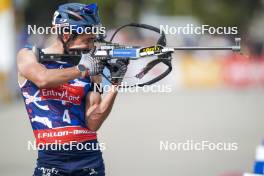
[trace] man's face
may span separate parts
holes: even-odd
[[[80,35],[79,35],[69,43],[69,49],[91,49],[95,47],[94,44],[95,39],[96,39],[95,35],[91,34],[82,34]]]

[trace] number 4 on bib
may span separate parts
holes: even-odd
[[[70,124],[71,123],[70,114],[69,116],[69,111],[67,109],[64,111],[63,118],[63,122],[66,122]]]

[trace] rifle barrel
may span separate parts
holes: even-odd
[[[174,47],[174,50],[239,50],[241,49],[235,46],[230,46],[232,47]]]

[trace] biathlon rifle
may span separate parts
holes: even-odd
[[[102,44],[94,51],[94,56],[98,56],[104,60],[105,66],[110,72],[117,69],[113,63],[113,60],[126,60],[128,64],[130,60],[137,60],[146,57],[156,56],[157,58],[151,61],[137,74],[134,76],[138,79],[141,79],[153,68],[158,64],[162,63],[166,65],[167,69],[162,73],[156,77],[144,83],[136,84],[132,86],[140,86],[140,87],[153,84],[159,81],[168,75],[172,70],[172,62],[171,64],[172,57],[172,53],[179,50],[229,50],[235,52],[239,52],[241,49],[241,38],[235,38],[235,45],[231,46],[225,46],[213,47],[209,46],[197,47],[170,47],[166,46],[167,44],[165,33],[158,28],[150,25],[144,24],[135,23],[131,23],[126,25],[119,27],[114,33],[109,41],[105,41],[104,37],[101,37],[97,40]],[[127,27],[134,27],[149,30],[158,33],[160,36],[156,44],[148,47],[132,46],[121,45],[117,43],[112,43],[115,37],[119,31]],[[41,53],[39,59],[40,57],[40,62],[49,61],[61,61],[70,63],[76,65],[78,64],[81,57],[81,55],[71,55],[51,54],[47,54]],[[105,78],[107,80],[112,83],[111,79],[114,78],[110,75],[109,77],[104,74],[102,74]],[[133,87],[131,86],[125,86],[128,87]]]

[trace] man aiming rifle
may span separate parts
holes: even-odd
[[[37,144],[41,146],[46,146],[44,150],[39,150],[38,155],[37,166],[34,172],[34,176],[47,175],[66,175],[81,176],[86,175],[103,176],[105,175],[103,158],[100,149],[94,150],[90,150],[84,147],[80,150],[77,145],[89,146],[98,145],[96,133],[111,111],[117,94],[117,87],[128,87],[126,86],[120,86],[125,75],[129,61],[151,56],[156,56],[157,58],[147,64],[135,77],[140,80],[159,63],[164,63],[168,69],[156,77],[143,83],[132,85],[141,87],[156,83],[168,75],[172,69],[171,61],[173,52],[177,50],[225,50],[240,51],[240,39],[236,39],[236,45],[225,47],[167,47],[165,34],[156,27],[144,24],[132,23],[122,26],[116,30],[110,41],[106,41],[99,35],[90,34],[77,32],[80,29],[87,32],[87,28],[97,27],[101,25],[98,13],[98,8],[96,4],[87,5],[76,3],[69,3],[60,6],[54,15],[53,22],[53,27],[57,28],[60,32],[58,35],[57,40],[45,49],[39,49],[35,47],[28,47],[20,50],[17,57],[18,75],[18,80],[24,100],[26,108],[33,130]],[[133,27],[146,29],[160,34],[157,44],[149,47],[131,46],[125,46],[113,43],[113,39],[118,32],[125,27]],[[112,85],[112,89],[101,99],[101,91],[100,87],[101,79],[102,74]],[[68,147],[54,151],[51,145],[62,146]],[[107,68],[110,72],[110,78],[103,74],[103,68]],[[72,33],[65,28],[75,26],[77,31]],[[95,49],[94,41],[106,44]],[[76,144],[73,147],[67,148],[72,144]]]
[[[53,27],[58,27],[60,31],[68,32],[58,34],[57,40],[45,49],[38,49],[34,47],[27,47],[20,50],[17,57],[18,75],[18,80],[21,90],[31,125],[38,145],[46,146],[45,150],[39,150],[38,153],[37,165],[34,172],[34,176],[51,175],[74,175],[82,176],[86,175],[103,176],[105,175],[103,158],[100,149],[90,150],[86,148],[80,150],[76,147],[76,144],[86,146],[98,145],[96,133],[110,113],[114,103],[117,93],[116,85],[120,83],[127,70],[127,64],[123,62],[118,62],[120,69],[114,74],[119,78],[114,80],[115,84],[102,100],[100,89],[94,89],[96,84],[100,84],[101,80],[100,74],[102,73],[104,66],[100,58],[92,56],[95,46],[96,35],[90,34],[69,33],[64,27],[69,26],[76,26],[79,28],[86,28],[100,25],[100,18],[98,14],[98,8],[96,4],[87,5],[76,3],[69,3],[60,6],[54,15],[53,23]],[[77,66],[66,62],[52,61],[40,63],[39,58],[40,53],[49,54],[69,55],[75,53],[81,54],[81,58]],[[67,146],[75,144],[70,150],[66,149],[57,150],[53,150],[50,146],[55,144]]]

